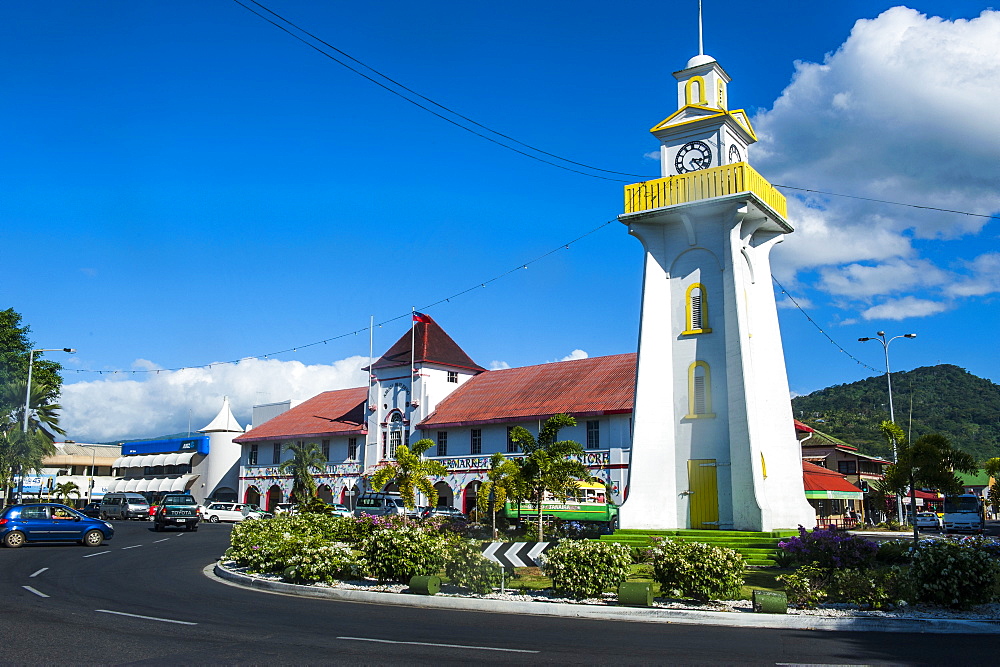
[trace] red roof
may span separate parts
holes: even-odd
[[[249,443],[258,441],[360,434],[366,434],[365,415],[365,404],[368,393],[368,387],[362,387],[324,392],[250,430],[245,434],[233,439],[238,443]]]
[[[837,472],[802,460],[804,487],[805,491],[840,491],[862,493],[862,490],[847,481],[846,477]]]
[[[580,417],[627,413],[633,410],[636,363],[636,354],[623,354],[485,372],[471,378],[442,401],[433,412],[418,425],[422,429],[544,419],[561,412]]]
[[[478,371],[486,370],[473,361],[451,337],[429,316],[423,315],[427,322],[413,322],[413,332],[408,331],[372,365],[372,369],[410,365],[411,361],[415,363],[431,363]],[[411,356],[411,349],[415,351]]]
[[[808,426],[798,420],[793,420],[796,431],[807,432],[815,432],[815,429]]]

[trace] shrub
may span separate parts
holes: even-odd
[[[777,581],[783,584],[789,604],[797,608],[813,608],[827,597],[826,588],[828,577],[828,572],[814,563],[800,567],[795,572],[777,577]]]
[[[492,589],[501,585],[502,574],[498,564],[484,557],[480,550],[478,541],[462,540],[451,547],[446,554],[445,572],[453,584],[465,587],[480,595],[490,593]]]
[[[830,601],[854,603],[861,607],[879,609],[908,597],[904,590],[906,580],[904,570],[898,567],[870,569],[844,569],[831,571],[827,592]]]
[[[285,515],[267,519],[247,519],[234,526],[231,536],[231,546],[224,556],[246,567],[251,572],[282,572],[290,565],[297,554],[314,551],[330,544],[336,518],[316,514]]]
[[[628,546],[619,543],[592,541],[564,541],[545,552],[542,568],[543,573],[552,579],[553,589],[559,594],[580,599],[600,596],[606,589],[616,587],[627,578],[632,561],[632,554]]]
[[[981,548],[980,544],[974,541],[959,542],[947,540],[935,540],[921,544],[919,549],[913,554],[909,575],[913,589],[914,601],[949,607],[961,608],[992,601],[997,598],[998,576],[998,564],[988,549]]]
[[[335,580],[348,578],[357,574],[358,566],[357,559],[349,548],[327,544],[320,546],[311,546],[302,548],[288,559],[283,575],[286,580],[295,583],[333,582]]]
[[[438,535],[426,532],[412,525],[407,525],[399,528],[376,530],[362,540],[359,546],[363,561],[362,566],[366,574],[377,579],[381,582],[390,581],[408,582],[412,576],[438,574],[443,564],[444,540]]]
[[[735,550],[698,543],[689,543],[666,539],[656,542],[651,550],[654,578],[660,585],[664,596],[672,592],[681,596],[704,601],[711,599],[731,599],[739,596],[744,582],[743,575],[745,564],[743,557]]]
[[[913,541],[908,539],[901,539],[899,540],[892,540],[880,543],[876,555],[876,562],[886,565],[902,565],[907,564],[911,561]]]
[[[876,543],[857,536],[829,530],[815,530],[809,532],[799,525],[799,536],[779,542],[780,548],[790,556],[793,564],[803,564],[816,563],[820,567],[828,569],[841,568],[859,568],[869,567],[873,564],[878,548]]]

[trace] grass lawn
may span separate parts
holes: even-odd
[[[745,582],[741,592],[741,599],[752,599],[752,590],[784,591],[783,586],[775,579],[781,575],[791,573],[793,569],[771,568],[767,569],[747,568],[744,573]],[[539,567],[515,568],[514,576],[506,580],[506,588],[513,590],[542,590],[551,588],[552,584],[551,579],[543,575]],[[652,583],[654,597],[658,597],[661,593],[659,584],[655,583],[652,578],[652,566],[648,564],[632,565],[632,571],[628,577],[629,581],[644,581]]]

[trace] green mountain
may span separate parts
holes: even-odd
[[[939,433],[948,437],[955,446],[968,452],[981,462],[988,458],[1000,456],[1000,386],[954,365],[944,364],[892,373],[893,400],[896,422],[913,440],[928,433]],[[792,405],[795,417],[804,423],[856,446],[864,453],[884,457],[891,457],[891,449],[881,438],[878,429],[880,422],[889,419],[887,382],[884,374],[849,384],[837,385],[792,399]]]

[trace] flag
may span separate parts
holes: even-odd
[[[424,314],[418,312],[414,312],[412,318],[414,322],[425,323],[431,323],[431,318]]]

